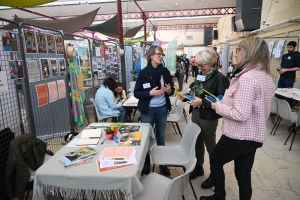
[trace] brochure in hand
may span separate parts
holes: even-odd
[[[126,126],[124,126],[120,128],[119,127],[119,131],[121,134],[126,133],[135,132],[139,131],[140,126],[124,125]]]
[[[195,100],[196,99],[192,96],[187,94],[181,93],[177,93],[180,95],[184,98],[191,101]]]
[[[67,167],[77,164],[82,164],[87,162],[85,161],[91,160],[96,152],[96,150],[90,147],[84,147],[79,149],[78,149],[74,151],[68,153],[61,157],[60,160],[63,164],[66,168]]]
[[[119,145],[122,146],[129,146],[140,145],[142,136],[142,133],[138,132],[133,132],[135,133],[128,133],[127,135],[123,135],[120,139]]]

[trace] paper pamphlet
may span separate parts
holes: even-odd
[[[79,138],[77,141],[76,145],[79,146],[95,145],[97,145],[100,139],[101,138]]]
[[[81,134],[80,138],[100,138],[101,136],[101,131],[103,130],[99,129],[84,129]]]
[[[124,147],[126,148],[118,147],[105,147],[101,154],[100,153],[99,159],[104,160],[106,158],[129,158],[133,156],[135,149],[134,147]]]

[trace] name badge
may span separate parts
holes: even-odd
[[[143,88],[146,89],[151,87],[150,83],[145,83],[144,85],[143,83]]]
[[[202,82],[205,81],[205,76],[203,75],[197,75],[197,80],[202,81]]]

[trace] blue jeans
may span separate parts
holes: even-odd
[[[126,116],[126,112],[125,108],[121,106],[121,107],[117,109],[120,113],[118,120],[118,122],[124,122],[125,116]],[[115,118],[114,116],[112,119],[112,122],[116,122],[117,120],[116,116]]]
[[[278,82],[278,88],[293,88],[293,85],[295,81],[295,79],[292,79],[280,78]]]
[[[153,126],[155,123],[156,137],[157,141],[157,145],[165,146],[165,133],[167,117],[167,112],[168,114],[166,103],[165,105],[158,107],[149,107],[149,110],[147,114],[141,113],[141,122],[144,123],[149,123]]]
[[[262,146],[262,143],[251,141],[232,139],[224,135],[223,134],[214,149],[211,158],[210,162],[210,166],[216,192],[220,197],[226,197],[225,184],[225,176],[223,166],[230,161],[234,160],[234,169],[235,174],[239,187],[239,192],[240,200],[250,200],[252,195],[251,176],[251,172],[255,157],[256,149]]]

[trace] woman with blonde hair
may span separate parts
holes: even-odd
[[[209,157],[210,158],[214,148],[216,144],[216,131],[218,124],[218,119],[222,117],[217,114],[211,107],[211,103],[206,97],[209,93],[215,96],[223,95],[228,87],[229,83],[228,79],[221,73],[217,69],[217,55],[214,49],[210,47],[208,47],[198,53],[195,57],[195,61],[201,73],[195,77],[195,81],[190,85],[191,91],[191,95],[195,97],[195,100],[190,101],[190,112],[192,112],[192,122],[196,123],[201,128],[201,132],[198,137],[196,143],[195,149],[197,161],[197,165],[190,175],[190,179],[194,179],[199,176],[203,176],[204,174],[203,166],[204,162],[205,147],[206,147]],[[211,175],[207,176],[209,177],[200,185],[204,189],[208,189],[213,187],[213,181]],[[178,99],[187,101],[180,95],[178,95]]]
[[[223,116],[223,122],[222,129],[223,133],[214,150],[211,157],[211,170],[216,193],[212,196],[201,197],[200,200],[224,200],[226,195],[225,186],[225,178],[223,166],[230,161],[234,161],[234,166],[235,174],[239,187],[239,195],[241,200],[250,200],[252,195],[251,176],[251,172],[255,157],[256,149],[261,147],[265,140],[266,124],[270,111],[271,99],[274,96],[275,86],[270,75],[270,63],[268,45],[262,38],[254,37],[245,39],[239,43],[236,52],[236,63],[237,67],[234,73],[234,77],[231,81],[231,85],[222,100],[211,104],[212,109],[218,114]]]

